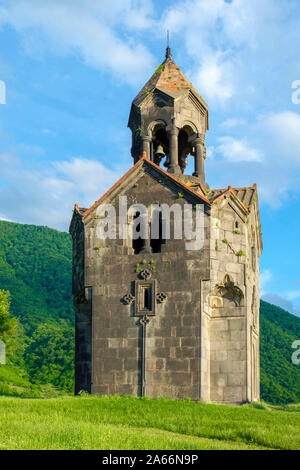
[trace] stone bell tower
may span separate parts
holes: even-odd
[[[83,390],[96,394],[126,394],[135,396],[185,398],[206,402],[241,403],[258,400],[260,395],[259,370],[259,258],[262,247],[257,190],[257,186],[216,189],[209,189],[205,179],[204,166],[205,156],[205,133],[208,128],[208,106],[172,59],[170,49],[166,48],[166,58],[133,101],[128,125],[132,133],[132,156],[135,163],[120,180],[89,208],[75,206],[70,228],[73,240],[73,291],[75,310],[75,392]],[[200,205],[203,211],[202,235],[203,244],[195,250],[187,249],[191,239],[183,230],[180,236],[175,235],[174,208],[182,216],[187,206],[195,216]],[[113,220],[113,226],[117,231],[114,237],[103,237],[98,230],[104,216],[101,210],[109,207]],[[133,223],[141,214],[143,206],[143,235],[134,240],[130,235]],[[125,214],[119,203],[125,198],[133,212]],[[185,173],[188,158],[194,162],[193,176]],[[162,228],[168,219],[170,228],[169,235],[164,235]],[[156,218],[159,227],[155,234],[150,221]],[[119,231],[121,219],[123,228],[121,237]],[[181,218],[179,223],[184,226],[185,220]],[[142,226],[141,218],[137,225]]]
[[[157,68],[155,72],[133,101],[130,114],[128,125],[132,133],[132,145],[131,152],[135,164],[141,156],[144,151],[149,159],[158,165],[165,156],[164,165],[169,173],[180,175],[184,172],[188,155],[192,155],[194,159],[194,171],[193,176],[197,177],[201,183],[205,184],[204,161],[206,157],[205,142],[205,133],[208,128],[208,108],[206,103],[172,59],[170,48],[166,49],[166,57],[163,63]]]

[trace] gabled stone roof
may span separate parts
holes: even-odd
[[[249,209],[255,200],[255,196],[257,192],[257,187],[255,183],[252,187],[233,188],[230,186],[225,189],[213,189],[206,192],[206,196],[210,201],[212,203],[216,202],[223,198],[227,193],[232,193],[234,197],[238,198],[238,200],[242,203],[245,208]]]
[[[207,203],[213,204],[219,201],[227,194],[232,193],[233,197],[239,201],[246,211],[250,210],[253,203],[257,198],[257,185],[255,184],[251,187],[232,188],[231,186],[223,189],[211,189],[207,190],[194,180],[196,178],[184,176],[177,178],[164,170],[153,162],[148,160],[144,151],[142,158],[125,174],[117,181],[113,187],[109,189],[106,193],[89,208],[81,208],[75,203],[75,212],[82,217],[86,216],[90,211],[101,203],[114,189],[118,187],[123,180],[133,172],[135,168],[139,167],[144,162],[155,168],[174,181],[183,188]]]
[[[251,187],[245,187],[233,188],[229,186],[223,189],[206,189],[197,181],[198,179],[189,175],[183,175],[182,177],[185,184],[195,191],[207,198],[211,204],[217,202],[224,197],[227,193],[232,193],[233,197],[237,199],[242,205],[245,209],[250,210],[251,206],[256,199],[257,189],[257,185],[255,184]],[[178,179],[181,180],[181,178]]]
[[[74,213],[84,218],[86,216],[95,208],[105,200],[114,190],[118,188],[123,181],[133,173],[139,167],[145,164],[151,167],[169,179],[177,184],[183,190],[187,191],[191,195],[195,196],[203,202],[209,204],[209,199],[201,192],[197,191],[193,188],[189,186],[182,181],[164,170],[146,157],[146,153],[144,152],[142,157],[134,166],[130,168],[128,172],[123,175],[109,190],[88,209],[80,208],[76,203],[74,209]]]
[[[207,104],[195,89],[191,83],[172,59],[169,54],[161,65],[157,68],[155,72],[133,101],[133,104],[138,106],[151,91],[157,89],[169,95],[174,98],[188,92],[190,89],[202,104],[207,108]]]

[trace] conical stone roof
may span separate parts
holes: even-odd
[[[162,64],[157,69],[133,101],[133,104],[138,105],[155,89],[157,89],[169,95],[174,98],[191,90],[202,103],[207,107],[207,105],[204,100],[195,89],[192,84],[183,73],[178,66],[173,60],[169,48],[167,48],[166,58]]]

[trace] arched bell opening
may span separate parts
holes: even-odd
[[[188,164],[188,159],[189,155],[194,155],[193,150],[193,146],[190,141],[190,138],[194,133],[193,129],[189,126],[185,126],[179,131],[178,138],[178,163],[183,174]]]
[[[165,158],[164,166],[168,167],[169,157],[169,141],[165,126],[160,123],[155,126],[152,132],[152,141],[151,158],[153,162],[160,166],[161,162]]]

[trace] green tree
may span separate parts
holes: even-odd
[[[4,290],[0,290],[0,340],[4,341],[5,344],[8,351],[12,349],[15,344],[17,332],[18,323],[17,319],[10,316],[10,293]]]
[[[74,330],[65,322],[62,321],[56,324],[52,323],[41,323],[34,332],[25,352],[25,359],[26,367],[30,375],[32,382],[38,384],[52,384],[58,389],[73,393],[74,373]]]

